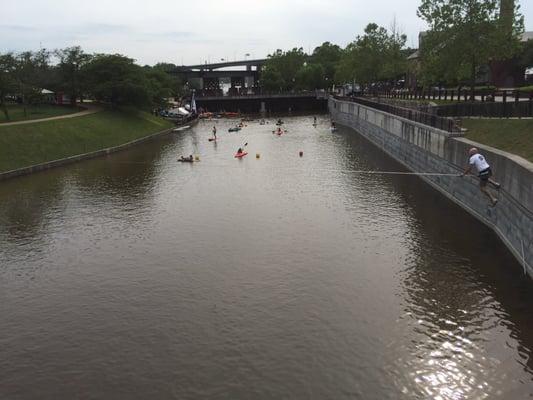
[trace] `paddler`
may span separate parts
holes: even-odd
[[[212,131],[214,139],[216,140],[217,138],[216,134],[217,132],[216,126],[213,126],[213,130]]]
[[[243,153],[243,149],[241,148],[240,147],[237,151],[237,155],[239,155]]]

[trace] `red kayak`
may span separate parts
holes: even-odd
[[[249,153],[245,152],[241,152],[243,153],[238,153],[233,157],[237,158],[241,158],[247,155]]]

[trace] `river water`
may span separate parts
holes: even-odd
[[[348,129],[330,133],[325,116],[314,129],[311,117],[286,118],[287,135],[272,135],[273,124],[262,126],[252,121],[239,133],[226,133],[232,121],[218,121],[219,142],[207,142],[213,122],[202,122],[197,126],[122,153],[0,183],[0,399],[426,399],[521,399],[533,396],[533,288],[517,263],[487,228],[413,176],[363,175],[356,170],[401,170],[400,166]],[[177,155],[199,154],[200,163],[178,164]],[[234,151],[245,143],[250,154],[242,160],[233,158]]]

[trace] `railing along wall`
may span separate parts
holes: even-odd
[[[337,95],[336,99],[353,102],[373,108],[391,114],[425,125],[439,129],[451,133],[458,133],[462,130],[455,120],[443,117],[433,114],[409,108],[400,107],[395,105],[377,102],[360,97],[338,97]]]

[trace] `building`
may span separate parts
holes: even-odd
[[[526,71],[530,66],[521,65],[520,58],[519,56],[512,59],[506,60],[495,60],[490,63],[490,69],[489,80],[490,84],[499,88],[512,88],[522,86],[526,84]],[[525,43],[530,40],[533,40],[533,32],[526,32],[522,35],[521,42]]]

